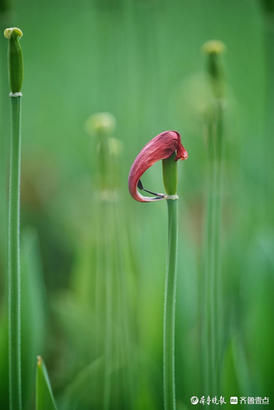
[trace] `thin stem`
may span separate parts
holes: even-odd
[[[224,44],[219,41],[210,41],[204,44],[203,49],[207,57],[207,72],[213,99],[209,102],[207,114],[207,134],[209,161],[209,172],[208,201],[206,235],[205,262],[205,285],[206,289],[205,304],[205,345],[206,349],[205,372],[205,386],[207,390],[207,394],[215,395],[219,394],[220,340],[221,342],[220,323],[221,316],[220,309],[221,301],[220,297],[221,291],[220,264],[220,248],[219,244],[220,238],[221,190],[222,179],[221,175],[223,128],[223,104],[225,92],[225,82],[224,71],[221,56],[225,48]]]
[[[8,246],[9,299],[9,379],[10,401],[10,410],[22,410],[21,385],[21,307],[20,260],[20,179],[21,157],[21,96],[11,98],[12,126],[10,161],[9,209]]]
[[[103,225],[103,229],[104,240],[103,244],[104,248],[104,258],[105,288],[105,323],[104,346],[105,365],[104,372],[104,390],[103,409],[108,410],[111,405],[111,395],[113,387],[111,377],[111,371],[113,364],[113,312],[113,268],[114,264],[113,257],[114,253],[113,246],[113,203],[107,201],[102,204],[103,214],[105,218],[105,222]]]
[[[222,305],[222,300],[221,296],[222,288],[221,261],[221,253],[220,244],[221,236],[220,232],[221,226],[222,196],[222,185],[223,155],[223,102],[219,100],[217,101],[216,136],[216,150],[215,173],[216,192],[215,193],[215,219],[214,242],[215,264],[215,317],[216,349],[216,388],[219,389],[221,350],[221,327]]]
[[[205,371],[204,376],[205,387],[205,392],[211,392],[212,378],[212,351],[211,347],[212,345],[211,322],[211,302],[212,270],[212,247],[213,203],[213,199],[214,161],[214,145],[212,137],[212,123],[210,122],[207,127],[208,155],[209,155],[208,170],[208,189],[207,187],[208,195],[207,211],[206,226],[206,232],[205,241],[206,245],[205,254],[205,274],[204,278],[205,294],[205,304],[204,308],[205,316],[205,324],[204,331],[205,329],[204,340],[205,347],[204,356],[204,367]]]
[[[176,294],[176,282],[177,260],[178,223],[178,200],[167,200],[168,210],[168,261],[165,288],[164,315],[164,333],[163,337],[164,359],[163,363],[164,365],[164,410],[176,410],[175,381],[175,316]]]
[[[106,314],[105,331],[104,350],[105,358],[104,381],[104,397],[103,406],[104,410],[108,410],[110,407],[111,391],[112,387],[111,382],[111,370],[113,359],[112,354],[113,356],[112,346],[113,342],[112,323],[112,280],[110,268],[108,261],[106,261],[106,291],[105,295],[106,305]]]
[[[216,100],[216,113],[214,122],[208,126],[209,169],[208,205],[207,218],[206,253],[206,272],[205,276],[206,284],[206,299],[205,303],[206,319],[206,337],[208,361],[206,364],[206,386],[210,394],[218,395],[220,370],[220,357],[221,353],[220,349],[221,339],[221,291],[220,254],[220,231],[221,209],[222,164],[223,134],[223,109],[221,101]]]
[[[209,292],[209,306],[210,316],[209,329],[210,351],[210,394],[215,395],[217,394],[217,368],[216,363],[217,335],[218,331],[217,329],[218,325],[216,322],[217,296],[217,292],[216,283],[217,279],[216,274],[216,203],[217,194],[216,189],[217,184],[216,165],[216,145],[213,148],[213,154],[212,163],[210,166],[212,173],[210,176],[211,180],[210,182],[211,190],[210,194],[211,198],[211,202],[209,199],[209,217],[210,219],[208,229],[209,227],[208,238],[209,254],[208,258],[209,264],[209,276],[208,280]]]

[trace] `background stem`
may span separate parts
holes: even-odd
[[[212,351],[215,349],[212,349],[211,318],[212,308],[211,310],[212,274],[212,252],[213,248],[212,246],[213,218],[214,209],[213,208],[213,194],[214,190],[213,186],[214,176],[214,144],[212,136],[212,124],[210,121],[207,126],[208,156],[209,159],[208,164],[208,186],[207,190],[208,194],[206,228],[205,242],[206,246],[205,253],[205,267],[204,284],[206,292],[205,293],[205,304],[204,308],[205,314],[205,333],[204,338],[205,342],[204,361],[204,367],[205,371],[204,376],[204,386],[205,392],[212,393]]]
[[[221,338],[221,290],[222,288],[220,266],[220,236],[221,202],[222,169],[223,125],[223,109],[221,101],[216,100],[216,108],[214,120],[208,124],[209,179],[208,186],[208,202],[206,234],[206,269],[205,273],[206,291],[205,311],[206,313],[206,334],[208,363],[206,363],[205,380],[206,389],[210,395],[217,395],[219,392],[220,362],[221,350],[220,352]]]
[[[21,97],[11,97],[12,127],[10,159],[10,174],[9,197],[9,216],[8,239],[8,262],[9,284],[9,376],[10,410],[22,410],[21,385],[21,311],[20,290],[21,286],[20,281],[20,178],[21,156]]]
[[[165,288],[164,315],[164,341],[163,339],[164,347],[164,410],[172,410],[176,409],[175,386],[175,315],[176,293],[176,280],[177,258],[178,221],[178,200],[167,200],[168,212],[168,264]]]
[[[223,102],[219,100],[217,101],[216,116],[216,150],[215,173],[215,225],[214,234],[215,274],[215,317],[214,317],[216,328],[215,327],[216,339],[216,388],[218,393],[220,385],[220,377],[221,351],[221,346],[222,342],[221,337],[222,333],[221,329],[222,307],[222,300],[221,296],[222,292],[221,257],[221,246],[220,248],[221,234],[220,230],[221,228],[222,193],[223,161]]]

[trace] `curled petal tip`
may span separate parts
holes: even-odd
[[[183,160],[189,159],[188,158],[188,153],[185,148],[184,148],[182,144],[180,144],[177,150],[176,158],[175,159],[176,161],[180,159]]]
[[[175,161],[181,159],[183,160],[188,158],[188,154],[187,152],[181,143],[181,135],[176,131],[166,131],[159,134],[146,144],[137,156],[131,167],[128,180],[129,192],[134,199],[140,202],[153,202],[167,198],[166,194],[157,194],[157,196],[151,197],[141,195],[137,189],[138,184],[141,177],[147,169],[151,167],[156,162],[168,158],[176,151]]]

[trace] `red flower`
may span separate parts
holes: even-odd
[[[179,159],[183,160],[188,158],[188,154],[187,152],[181,143],[181,135],[176,131],[165,131],[153,138],[150,142],[145,145],[136,158],[131,167],[128,180],[129,192],[134,199],[140,202],[151,202],[157,200],[161,200],[166,198],[166,194],[154,194],[157,196],[151,197],[143,196],[137,191],[137,186],[141,189],[143,189],[140,179],[144,172],[156,162],[168,158],[176,151],[176,155],[175,162]]]

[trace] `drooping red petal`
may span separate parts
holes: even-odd
[[[139,202],[151,202],[158,200],[165,199],[166,196],[163,193],[161,197],[148,197],[140,194],[137,189],[137,185],[139,180],[146,170],[152,166],[156,162],[168,158],[176,151],[176,156],[175,160],[181,159],[183,160],[188,158],[188,154],[187,152],[181,143],[181,135],[176,131],[166,131],[161,133],[148,142],[140,152],[134,161],[130,170],[128,181],[129,191],[132,197]]]

